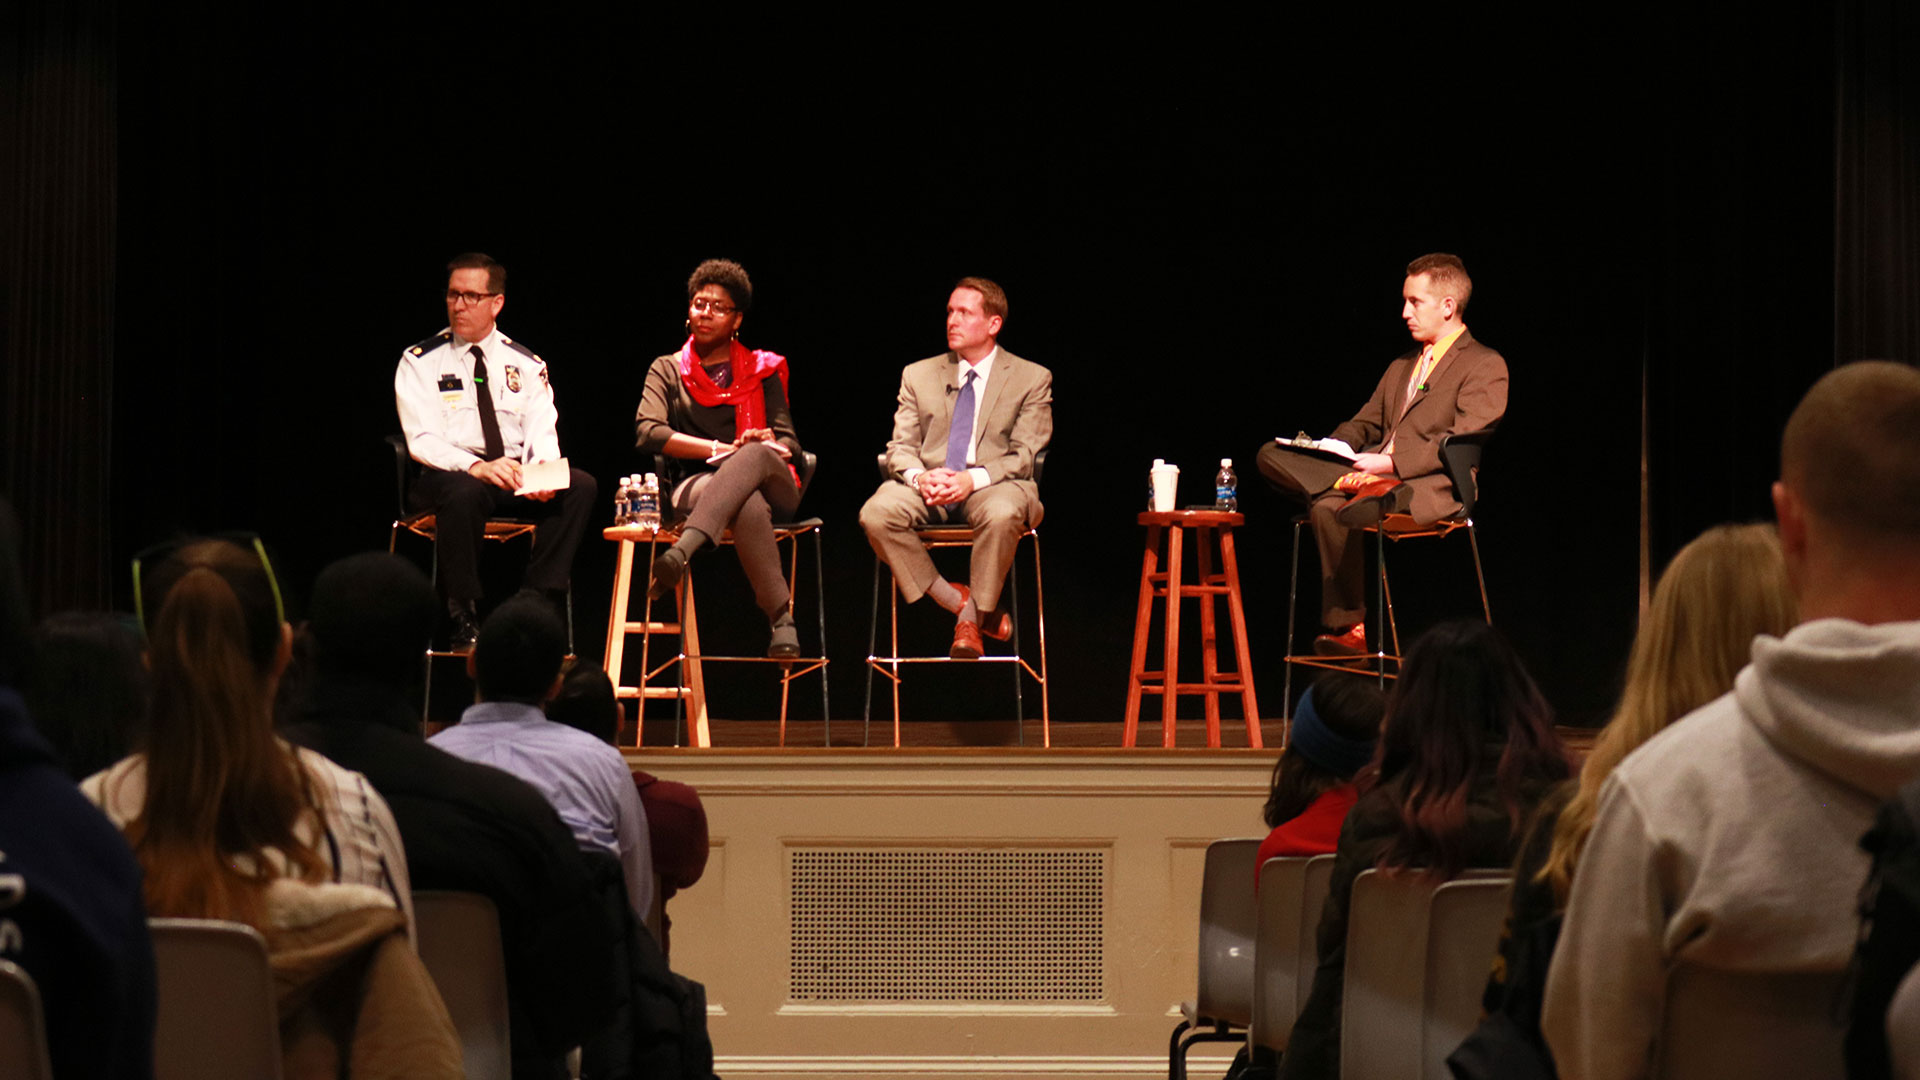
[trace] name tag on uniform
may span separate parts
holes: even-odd
[[[462,390],[463,386],[461,378],[458,374],[443,374],[439,380],[438,388],[441,392],[456,391]]]

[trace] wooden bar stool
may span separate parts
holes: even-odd
[[[1156,693],[1162,696],[1163,747],[1175,747],[1177,698],[1181,695],[1205,696],[1208,746],[1221,746],[1219,697],[1223,693],[1240,693],[1250,747],[1262,748],[1259,714],[1250,668],[1250,655],[1232,529],[1245,521],[1240,513],[1213,510],[1142,512],[1137,520],[1148,529],[1142,568],[1129,682],[1123,746],[1135,747],[1142,694]],[[1196,683],[1179,682],[1180,600],[1191,597],[1201,599],[1202,679]],[[1236,658],[1236,671],[1222,672],[1218,670],[1215,597],[1227,597]],[[1163,668],[1150,672],[1145,665],[1155,597],[1165,598]],[[1183,583],[1183,532],[1195,530],[1198,582]],[[1213,546],[1216,533],[1222,569],[1213,570]],[[1160,568],[1161,533],[1165,532],[1167,548],[1165,569]]]
[[[631,584],[636,544],[646,543],[646,567],[650,567],[662,544],[671,545],[680,535],[677,527],[614,526],[603,529],[603,538],[619,543],[604,666],[618,699],[638,700],[634,746],[639,746],[643,737],[645,701],[652,699],[674,699],[688,717],[691,746],[711,746],[703,666],[705,660],[782,665],[780,683],[779,744],[784,746],[791,681],[822,669],[828,664],[824,656],[789,660],[755,656],[703,656],[701,649],[692,573],[683,574],[676,596],[678,622],[654,618],[652,599],[645,600],[640,620],[630,619]],[[776,543],[790,543],[787,573],[790,591],[797,578],[798,539],[801,534],[814,533],[815,578],[823,592],[818,518],[773,525]],[[636,686],[621,683],[628,635],[640,636],[640,677]],[[679,649],[656,664],[655,635],[677,636]],[[826,743],[830,745],[830,710],[822,674],[822,704]],[[825,645],[824,596],[818,613],[821,645]],[[730,529],[715,541],[722,545],[733,542]],[[656,682],[670,669],[677,669],[675,679]]]

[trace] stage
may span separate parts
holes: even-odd
[[[629,749],[632,766],[697,787],[708,812],[713,850],[703,879],[670,901],[672,967],[706,986],[717,1073],[731,1077],[1133,1077],[1162,1074],[1179,1001],[1195,992],[1198,892],[1205,847],[1219,837],[1264,835],[1260,815],[1276,751],[1039,748],[1036,722],[1027,747]],[[1056,743],[1104,734],[1117,743],[1118,724],[1055,724]],[[908,724],[909,738],[954,735],[945,725]],[[745,734],[717,726],[716,743]],[[1225,1069],[1198,1063],[1195,1076]]]

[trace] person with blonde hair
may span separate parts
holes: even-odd
[[[1459,1076],[1514,1076],[1517,1069],[1505,1060],[1474,1056],[1493,1052],[1496,1045],[1548,1059],[1539,1031],[1539,1010],[1547,970],[1582,847],[1590,833],[1603,782],[1628,754],[1680,717],[1730,691],[1757,634],[1784,635],[1795,622],[1796,611],[1775,529],[1767,524],[1715,526],[1681,548],[1662,574],[1635,636],[1620,701],[1577,775],[1543,801],[1515,867],[1515,883],[1506,928],[1483,1003],[1490,1018],[1470,1042]]]
[[[149,726],[141,750],[83,781],[82,789],[124,833],[142,869],[149,915],[240,921],[261,931],[273,956],[281,1007],[283,1063],[287,1077],[456,1077],[462,1074],[459,1042],[440,996],[411,948],[411,897],[404,852],[389,808],[362,776],[276,738],[271,727],[274,692],[291,654],[291,633],[264,546],[254,537],[250,550],[225,540],[201,539],[135,560],[135,593],[154,685]]]

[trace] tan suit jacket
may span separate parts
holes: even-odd
[[[986,385],[976,401],[976,412],[981,418],[975,458],[993,485],[1010,480],[1038,499],[1033,477],[1033,457],[1048,445],[1052,431],[1050,370],[1001,349],[995,358]],[[887,467],[893,479],[904,479],[905,470],[943,468],[957,391],[955,374],[959,360],[956,354],[949,352],[910,364],[903,371],[892,435],[887,447]]]

